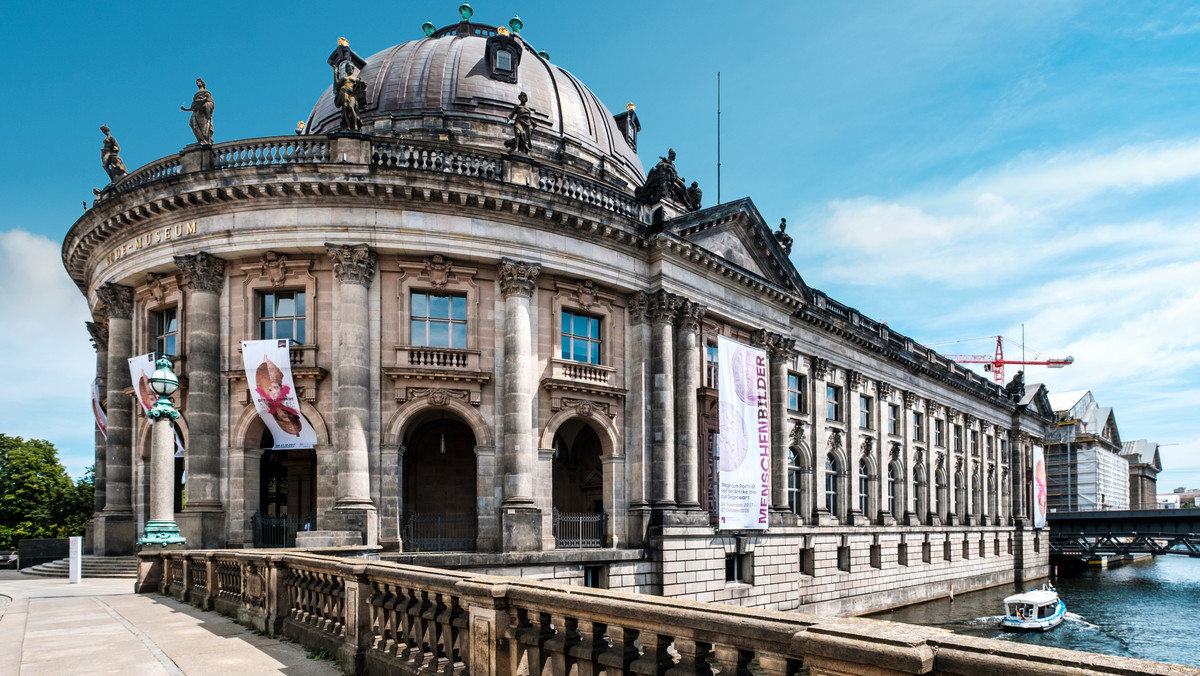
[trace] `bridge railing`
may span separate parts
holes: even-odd
[[[619,676],[638,674],[764,674],[768,676],[880,674],[1075,673],[1126,674],[1199,674],[1200,669],[963,636],[936,629],[854,618],[830,618],[551,584],[538,581],[296,553],[239,550],[147,552],[140,554],[137,591],[164,593],[207,610],[216,610],[271,636],[285,636],[313,650],[326,650],[350,674],[601,674]]]

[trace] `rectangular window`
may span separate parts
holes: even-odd
[[[860,415],[859,426],[864,429],[872,429],[872,398],[864,395],[860,395],[859,404],[860,402],[859,411]]]
[[[810,547],[801,547],[799,551],[799,566],[801,575],[812,576],[815,574],[815,549]]]
[[[944,446],[944,432],[945,422],[940,419],[934,419],[934,440],[935,446],[940,447]]]
[[[986,451],[986,455],[989,460],[994,460],[994,446],[993,437],[989,435],[990,436],[985,437]]]
[[[600,322],[599,318],[564,310],[561,316],[561,359],[594,364],[601,364],[601,349]]]
[[[718,389],[718,347],[715,345],[706,345],[705,349],[706,357],[706,387],[713,389]]]
[[[922,542],[922,562],[927,564],[931,563],[932,549],[932,544],[928,541]]]
[[[839,546],[837,549],[837,560],[838,570],[844,572],[851,572],[851,554],[849,546]]]
[[[827,420],[841,421],[841,388],[833,385],[827,385]]]
[[[804,412],[803,402],[804,376],[794,373],[788,373],[788,410],[793,412],[800,413]]]
[[[979,456],[979,434],[977,430],[971,430],[970,433],[971,455],[975,456]]]
[[[726,583],[739,583],[752,584],[752,579],[753,563],[752,553],[738,554],[726,554]]]
[[[897,564],[900,566],[908,566],[908,548],[906,543],[902,542],[897,545]]]
[[[417,346],[454,348],[463,349],[467,348],[467,304],[465,295],[456,295],[413,292],[411,296],[411,314],[410,321],[412,345]]]
[[[912,415],[912,422],[913,426],[912,433],[912,441],[923,441],[923,414],[919,412],[914,411]]]
[[[870,565],[872,568],[879,569],[882,567],[882,548],[880,544],[872,544],[869,551],[870,561]]]
[[[173,307],[154,313],[155,329],[155,349],[157,357],[168,356],[177,356],[177,341],[178,329],[177,308]]]
[[[605,588],[606,566],[600,565],[589,565],[584,567],[584,586],[591,588]]]
[[[264,293],[259,296],[259,339],[289,339],[298,344],[305,344],[306,312],[305,291],[278,291],[269,293]]]
[[[962,442],[962,433],[963,429],[961,425],[953,425],[953,437],[954,451],[959,452],[963,451]]]
[[[888,433],[892,435],[899,435],[899,406],[895,404],[888,404]]]

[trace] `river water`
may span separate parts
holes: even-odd
[[[999,631],[998,622],[1003,613],[1003,598],[1024,589],[1009,585],[967,594],[956,594],[954,603],[945,598],[871,616],[881,619],[937,627],[968,635],[1195,666],[1200,665],[1200,560],[1179,555],[1164,555],[1105,570],[1088,570],[1078,574],[1062,576],[1054,582],[1067,609],[1066,620],[1057,628],[1047,632],[1013,633]]]

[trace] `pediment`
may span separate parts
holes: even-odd
[[[751,201],[747,198],[692,212],[663,223],[663,230],[675,235],[723,260],[730,265],[782,288],[807,295],[807,288],[784,250]]]

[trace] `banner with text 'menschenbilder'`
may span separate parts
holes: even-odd
[[[242,341],[242,351],[244,366],[251,395],[259,415],[273,435],[275,449],[311,449],[317,443],[316,434],[310,424],[299,411],[299,404],[291,372],[288,339],[267,339],[269,340]]]
[[[770,433],[768,362],[766,352],[723,337],[718,337],[718,381],[720,434],[719,445],[719,519],[721,529],[766,529],[768,525],[771,438]]]

